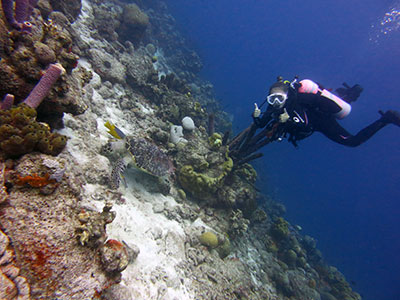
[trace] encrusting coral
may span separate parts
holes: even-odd
[[[223,184],[223,179],[228,175],[231,170],[233,166],[232,160],[229,158],[220,166],[221,171],[219,175],[215,177],[212,177],[208,175],[197,172],[194,170],[193,166],[189,165],[185,165],[179,170],[178,175],[179,181],[183,188],[191,193],[196,197],[200,199],[204,199],[209,200],[216,196],[217,191]]]

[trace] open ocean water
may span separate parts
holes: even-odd
[[[279,74],[290,80],[296,75],[314,80],[328,87],[337,88],[345,81],[351,85],[357,83],[364,87],[364,91],[348,117],[339,122],[353,134],[378,118],[378,110],[396,109],[400,111],[400,1],[375,0],[353,1],[284,1],[236,0],[200,1],[168,0],[167,3],[181,30],[194,46],[204,62],[203,76],[214,84],[217,96],[225,110],[233,115],[234,130],[238,131],[250,125],[254,101],[260,104],[265,98],[269,87]],[[254,163],[259,175],[258,188],[286,205],[289,222],[303,226],[303,233],[315,237],[318,241],[317,247],[322,251],[327,262],[339,268],[365,300],[400,300],[400,202],[400,128],[389,125],[364,144],[356,148],[348,148],[334,143],[318,133],[302,141],[298,150],[285,141],[268,145],[264,149],[264,157]]]

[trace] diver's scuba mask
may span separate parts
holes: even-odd
[[[272,106],[276,108],[281,108],[285,103],[287,99],[287,94],[281,93],[272,93],[274,94],[270,94],[267,98],[267,103]]]

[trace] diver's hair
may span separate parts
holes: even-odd
[[[285,83],[282,81],[278,81],[271,86],[269,90],[269,94],[276,93],[277,91],[281,92],[285,92],[283,93],[287,94],[289,90],[289,83]]]

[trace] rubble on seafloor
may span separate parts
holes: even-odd
[[[157,0],[136,2],[87,0],[61,1],[41,0],[28,2],[36,6],[26,21],[33,25],[26,30],[22,22],[9,24],[10,18],[0,11],[0,98],[12,93],[16,105],[24,101],[51,63],[60,63],[66,71],[49,86],[35,114],[30,114],[29,125],[38,123],[34,139],[30,139],[23,127],[16,126],[15,121],[24,117],[10,111],[0,115],[0,132],[13,141],[16,150],[19,142],[25,148],[23,152],[6,151],[9,144],[0,143],[0,299],[125,299],[280,299],[295,300],[360,299],[337,269],[325,263],[314,239],[300,234],[300,229],[283,218],[285,207],[257,192],[254,186],[257,174],[249,163],[237,167],[229,155],[225,133],[230,127],[227,114],[220,110],[214,97],[212,84],[198,78],[202,63],[196,52],[190,49],[175,27],[175,22],[165,3]],[[45,142],[50,133],[67,138],[58,151],[40,151],[36,143]],[[132,158],[132,154],[145,159],[153,152],[173,163],[161,168],[164,172]],[[110,180],[112,172],[122,184],[117,188]],[[141,141],[141,148],[131,144]]]

